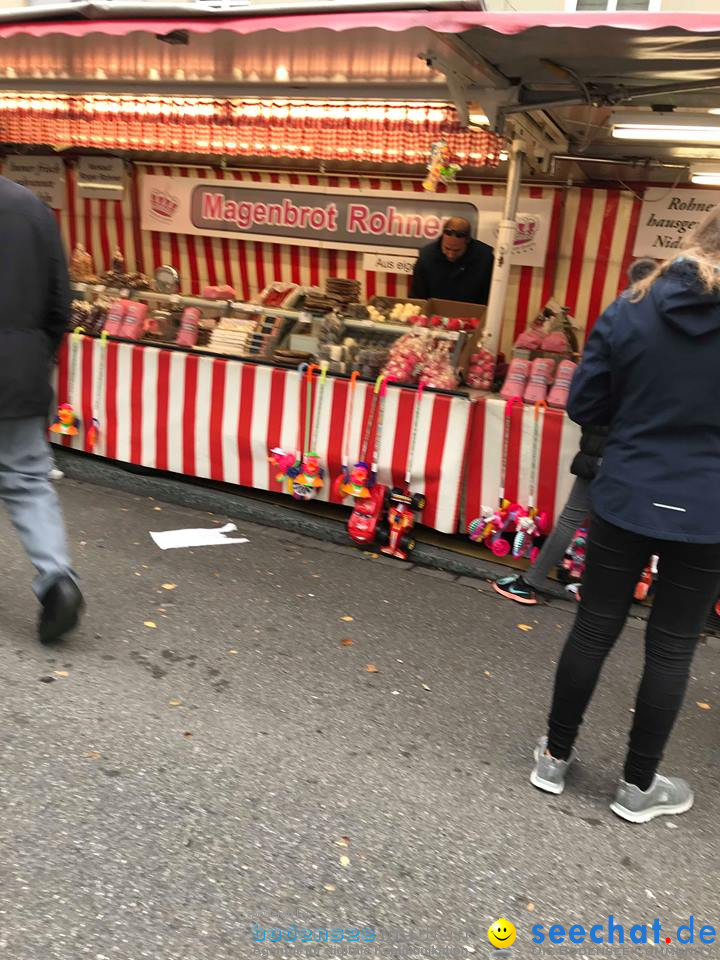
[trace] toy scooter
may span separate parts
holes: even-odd
[[[414,494],[410,492],[412,469],[423,386],[421,384],[417,390],[414,406],[411,441],[408,456],[404,487],[392,489],[387,497],[388,511],[387,515],[388,533],[388,543],[380,549],[383,554],[402,560],[407,560],[410,552],[414,549],[416,541],[411,534],[415,523],[415,513],[425,508],[426,500],[424,494]]]

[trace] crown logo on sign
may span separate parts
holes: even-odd
[[[514,243],[514,247],[522,247],[534,241],[539,227],[537,219],[530,217],[525,217],[518,220],[516,227],[516,231]]]
[[[164,191],[156,189],[151,191],[150,202],[151,211],[157,216],[167,220],[171,219],[178,207],[179,203],[179,199]]]

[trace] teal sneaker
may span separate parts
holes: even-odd
[[[527,605],[534,605],[538,602],[535,590],[528,584],[520,574],[514,574],[500,578],[492,583],[493,589],[502,596],[515,601],[515,602]]]

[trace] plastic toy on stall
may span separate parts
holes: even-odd
[[[273,448],[269,455],[269,462],[277,468],[276,481],[285,485],[287,492],[297,500],[306,500],[314,498],[323,485],[324,471],[321,466],[318,455],[310,449],[311,439],[316,439],[320,411],[327,367],[322,368],[321,381],[316,409],[317,415],[315,429],[311,428],[312,412],[312,378],[315,370],[321,369],[318,365],[302,363],[298,366],[299,384],[298,426],[297,450],[294,455],[279,447]],[[305,430],[303,441],[302,422],[303,394],[305,399]]]
[[[446,184],[453,181],[461,168],[458,164],[449,163],[449,148],[446,141],[438,141],[432,145],[429,161],[427,168],[428,174],[423,183],[423,189],[429,192],[436,192],[438,186],[441,182]]]
[[[69,361],[69,370],[67,392],[68,399],[58,405],[56,417],[50,427],[50,432],[62,436],[78,436],[81,422],[72,404],[76,379],[82,335],[82,329],[79,325],[69,337],[68,349],[70,354]]]
[[[384,403],[388,379],[380,375],[376,382],[373,395],[373,401],[366,435],[365,450],[366,458],[372,436],[373,418],[375,422],[375,442],[372,464],[368,472],[367,463],[361,460],[354,468],[361,492],[355,497],[353,510],[348,521],[347,527],[350,538],[357,544],[366,546],[375,543],[382,545],[388,541],[388,531],[383,521],[388,487],[376,481],[382,432]]]
[[[508,535],[515,532],[515,525],[521,514],[523,508],[518,504],[509,502],[505,497],[505,488],[510,435],[512,409],[517,404],[522,405],[521,396],[513,396],[507,400],[503,417],[503,433],[498,508],[488,518],[477,518],[469,523],[468,531],[473,540],[482,542],[498,557],[506,556],[511,551],[511,544]]]
[[[411,438],[408,452],[405,478],[403,488],[392,488],[387,498],[388,510],[387,514],[388,536],[388,543],[380,548],[382,553],[406,561],[409,554],[415,547],[415,540],[412,533],[415,523],[415,513],[425,508],[426,500],[424,494],[411,493],[412,471],[423,388],[422,383],[417,389],[414,404]]]

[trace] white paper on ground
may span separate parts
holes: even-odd
[[[150,532],[150,536],[161,550],[227,544],[247,543],[249,538],[231,538],[224,535],[237,530],[237,526],[233,523],[229,523],[222,527],[209,529],[199,528],[182,529],[158,532]]]

